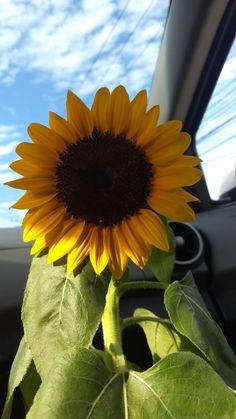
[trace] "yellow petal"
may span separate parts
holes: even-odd
[[[70,221],[65,222],[61,232],[52,247],[50,248],[48,256],[48,262],[50,263],[55,261],[59,259],[71,251],[75,245],[84,228],[84,221],[80,220],[74,220]]]
[[[165,138],[169,138],[169,141],[171,141],[172,136],[175,135],[181,131],[182,127],[182,122],[178,120],[171,120],[159,125],[158,126],[158,137],[162,138],[164,142],[165,143],[166,143]]]
[[[137,230],[137,225],[136,227],[132,227],[128,219],[123,221],[120,225],[113,229],[117,239],[127,255],[133,262],[141,268],[145,266],[147,260],[148,260],[150,253],[150,247],[142,238]]]
[[[36,193],[29,191],[27,191],[11,208],[21,209],[34,208],[38,206],[42,205],[49,201],[53,199],[55,194]]]
[[[54,241],[57,236],[59,230],[58,225],[57,227],[53,229],[48,233],[44,235],[39,236],[35,241],[31,249],[30,254],[33,255],[40,252],[45,249],[49,247]]]
[[[196,197],[188,192],[181,188],[179,189],[177,189],[176,192],[177,192],[179,197],[181,198],[186,202],[192,202],[196,201],[199,202],[200,200]]]
[[[50,128],[62,137],[66,143],[71,143],[76,142],[79,138],[77,132],[69,122],[58,115],[50,111],[49,116],[49,120]]]
[[[151,211],[147,209],[141,209],[139,213],[131,218],[130,221],[140,234],[147,243],[156,247],[162,250],[167,251],[169,250],[169,245],[166,230],[163,223],[158,215]]]
[[[194,167],[199,165],[202,160],[194,156],[182,155],[173,163],[169,166],[172,170],[177,169],[185,170],[185,168],[189,168]],[[168,168],[165,170],[168,171]]]
[[[74,249],[68,254],[67,261],[67,272],[71,272],[79,266],[88,255],[89,254],[90,244],[90,240],[92,229],[85,227],[81,235],[78,240]]]
[[[46,236],[40,236],[40,237],[36,239],[30,251],[30,252],[31,255],[35,255],[36,253],[40,252],[48,247],[47,246]]]
[[[125,88],[121,86],[116,87],[111,94],[109,103],[108,112],[108,116],[109,128],[113,134],[123,133],[128,124],[129,124],[130,106],[129,98]]]
[[[22,224],[24,228],[23,237],[24,241],[30,241],[36,238],[41,234],[45,234],[55,228],[61,221],[65,215],[65,208],[61,206],[55,206],[55,203],[46,203],[45,205],[39,208],[30,210],[26,215],[23,220]]]
[[[139,144],[142,148],[145,144],[147,144],[153,140],[157,134],[157,124],[159,116],[160,110],[159,106],[154,106],[143,116],[142,120],[139,125],[140,127],[136,135],[136,139],[138,146]]]
[[[184,167],[184,171],[182,167],[178,168],[169,166],[169,167],[165,169],[160,167],[157,172],[156,181],[156,188],[163,190],[169,190],[184,186],[189,186],[194,184],[200,180],[202,176],[202,172],[199,169],[193,168]],[[154,188],[155,190],[155,185]]]
[[[35,160],[34,164],[30,163],[27,161],[23,159],[12,162],[10,165],[11,169],[23,176],[29,177],[37,175],[38,176],[42,177],[46,177],[53,176],[54,170],[54,168],[46,167],[39,167],[37,163],[37,160]]]
[[[105,245],[103,228],[98,227],[94,227],[90,238],[90,259],[93,267],[97,275],[100,275],[101,273],[105,268],[108,263],[108,253]]]
[[[22,189],[31,190],[37,192],[44,192],[46,193],[55,192],[55,185],[54,181],[50,178],[44,177],[43,178],[37,177],[24,177],[26,178],[22,178],[11,181],[5,183],[5,185],[16,188],[17,189]]]
[[[176,161],[189,147],[191,143],[191,138],[189,134],[184,132],[182,133],[176,134],[171,137],[167,136],[165,138],[166,142],[165,143],[162,137],[157,137],[155,142],[152,142],[151,145],[146,147],[145,150],[151,162],[156,165],[163,167],[167,166]]]
[[[160,214],[165,216],[170,219],[184,222],[193,221],[195,218],[195,214],[193,210],[189,207],[183,197],[188,198],[183,192],[185,191],[164,191],[158,190],[148,201],[149,205],[156,211]]]
[[[49,150],[42,145],[23,142],[24,143],[20,143],[16,148],[16,151],[18,155],[22,157],[28,162],[32,165],[39,165],[40,167],[51,168],[55,167],[57,160],[57,154]]]
[[[176,120],[169,121],[165,123],[158,126],[155,121],[156,116],[153,113],[154,120],[151,124],[147,125],[147,122],[144,121],[144,127],[140,132],[142,133],[146,126],[149,132],[147,136],[145,132],[145,138],[140,138],[142,139],[136,138],[140,146],[145,150],[150,147],[154,144],[159,147],[158,150],[164,146],[166,146],[170,143],[175,142],[176,135],[180,133],[182,127],[182,123],[180,121]]]
[[[104,232],[104,235],[105,245],[109,255],[109,267],[113,275],[116,279],[119,279],[123,274],[127,266],[128,259],[127,256],[121,246],[114,233],[114,227],[107,227]]]
[[[31,123],[28,128],[28,133],[31,138],[33,142],[38,143],[50,150],[54,154],[64,151],[66,144],[62,136],[53,131],[49,128],[40,124],[36,123]]]
[[[79,137],[83,138],[84,137],[89,137],[92,133],[93,128],[94,126],[92,116],[90,111],[80,98],[75,95],[72,91],[68,91],[66,107],[67,107],[67,118],[69,122],[73,127],[77,133]]]
[[[101,87],[97,92],[95,96],[93,104],[91,108],[91,112],[94,123],[94,125],[99,131],[104,132],[109,131],[109,127],[107,115],[110,97],[110,93],[108,89],[105,87]]]
[[[147,94],[146,90],[141,90],[135,97],[131,103],[131,112],[129,124],[126,129],[125,132],[126,137],[131,139],[132,138],[136,137],[136,135],[140,128],[140,124],[144,117],[146,112],[147,102]]]

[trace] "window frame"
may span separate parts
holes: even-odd
[[[193,140],[189,152],[197,155],[195,140],[195,135],[202,119],[217,81],[234,39],[236,31],[236,2],[229,0],[212,0],[208,2],[204,0],[196,0],[192,3],[187,0],[172,0],[167,20],[162,43],[154,74],[149,101],[149,107],[157,104],[161,104],[161,122],[171,119],[181,119],[184,123],[184,129],[191,134]],[[210,197],[204,176],[199,183],[191,188],[192,192],[202,200],[195,210],[200,211],[207,210],[223,202],[213,201]],[[201,31],[197,30],[201,23]]]

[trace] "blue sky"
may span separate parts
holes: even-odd
[[[17,158],[14,151],[17,143],[28,140],[27,127],[31,122],[38,122],[47,125],[49,110],[65,116],[65,101],[67,89],[73,89],[90,107],[95,91],[100,87],[105,85],[112,89],[119,84],[125,85],[131,97],[144,87],[149,93],[169,2],[168,0],[149,0],[145,1],[127,0],[0,0],[0,90],[1,94],[0,107],[0,227],[5,227],[19,225],[24,211],[8,210],[9,206],[22,195],[22,191],[18,191],[3,185],[3,182],[19,177],[9,169],[9,164]],[[200,154],[206,157],[206,170],[215,182],[214,174],[218,169],[217,157],[205,149],[206,141],[199,143]],[[223,116],[214,114],[207,117],[199,132],[198,139],[208,133],[211,127],[221,123]],[[234,77],[235,61],[235,48],[222,79],[223,87]],[[231,163],[230,167],[234,164],[232,158],[236,152],[235,143],[230,145]],[[216,195],[220,191],[212,190]],[[221,92],[220,99],[225,95]]]
[[[0,89],[1,93],[0,110],[0,227],[16,226],[24,216],[22,211],[7,209],[23,193],[3,185],[5,181],[19,177],[9,169],[9,163],[16,159],[15,148],[19,142],[28,140],[27,127],[31,122],[38,122],[47,125],[49,110],[65,116],[65,101],[67,89],[73,89],[89,106],[98,87],[105,85],[112,89],[119,84],[125,85],[132,98],[142,88],[150,89],[169,0],[153,0],[142,2],[134,0],[127,1],[95,0],[74,1],[70,0],[0,0],[0,51],[1,55],[0,70]]]

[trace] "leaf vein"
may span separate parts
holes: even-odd
[[[161,398],[156,392],[147,382],[137,375],[131,371],[130,370],[130,375],[132,375],[138,381],[139,381],[147,387],[158,399],[169,415],[172,419],[176,419],[175,418],[170,411],[164,402]]]
[[[99,393],[97,397],[92,404],[90,411],[89,411],[87,416],[86,419],[88,419],[90,418],[93,411],[96,406],[96,405],[103,395],[112,382],[120,375],[120,371],[119,373],[115,374],[107,383],[104,387],[102,391]]]

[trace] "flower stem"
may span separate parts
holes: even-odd
[[[122,345],[121,322],[119,314],[119,300],[124,292],[134,289],[151,289],[155,288],[160,289],[166,289],[169,284],[153,281],[136,281],[121,283],[117,281],[116,282],[111,279],[106,296],[106,302],[102,318],[102,324],[104,344],[105,351],[110,366],[118,370],[122,370],[126,369],[126,363]],[[130,318],[123,323],[123,327],[129,324],[141,321],[137,318],[132,319]]]
[[[102,319],[102,324],[104,344],[105,352],[107,356],[110,366],[116,369],[120,370],[125,369],[125,358],[123,353],[121,332],[119,312],[119,284],[115,283],[111,279],[108,289],[106,297],[106,302]]]
[[[170,320],[161,318],[156,316],[155,317],[147,316],[136,316],[132,317],[128,317],[122,320],[121,324],[122,330],[127,327],[131,325],[146,321],[148,321],[165,324],[171,324]]]
[[[119,294],[120,296],[127,291],[137,289],[160,289],[165,290],[168,286],[170,284],[154,281],[134,281],[130,282],[123,283],[119,286],[118,291],[119,289]]]

